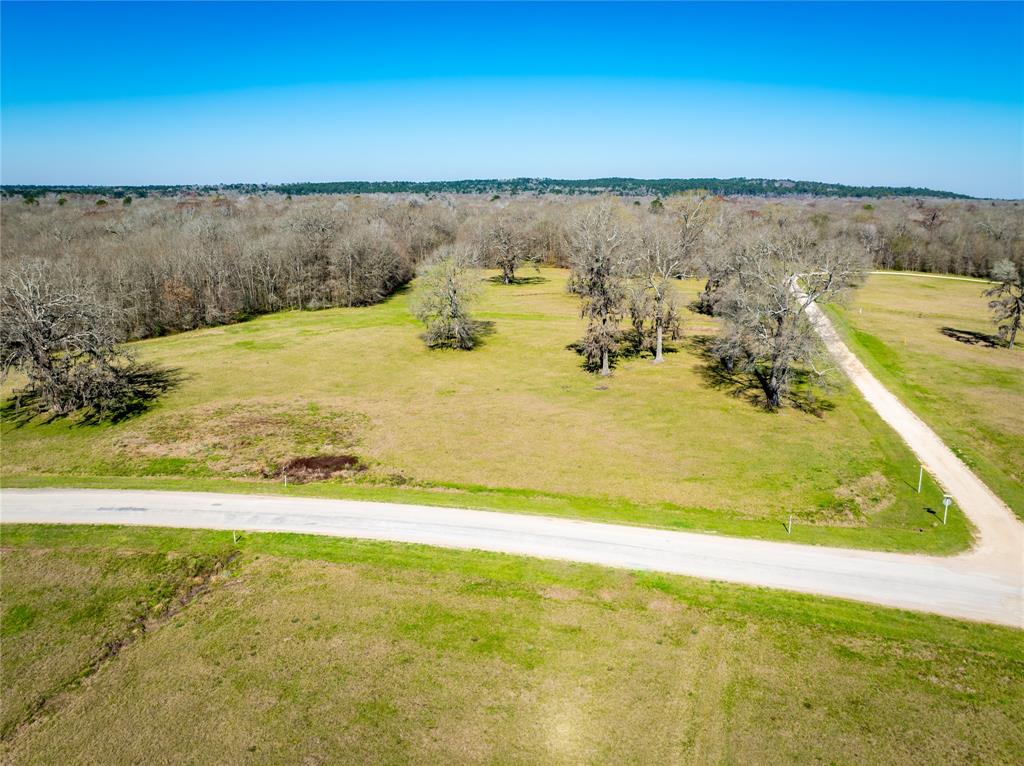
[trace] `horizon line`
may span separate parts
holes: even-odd
[[[301,186],[387,186],[391,185],[428,187],[455,184],[505,184],[521,182],[545,185],[565,183],[574,185],[591,183],[596,185],[613,183],[638,184],[697,184],[701,182],[718,183],[788,184],[834,189],[862,190],[876,192],[886,190],[925,196],[929,193],[950,197],[971,199],[1015,201],[1022,198],[977,196],[951,190],[911,185],[861,184],[830,181],[754,176],[667,176],[663,177],[603,176],[559,177],[549,176],[511,176],[507,177],[489,177],[437,178],[426,180],[415,180],[399,178],[382,180],[357,179],[264,181],[240,181],[143,183],[35,183],[1,182],[0,189],[74,190],[79,189],[157,189],[262,187],[267,188]],[[777,186],[774,193],[784,195],[814,194],[810,190],[803,192],[788,192]],[[689,189],[679,189],[668,193],[673,193],[701,189],[696,185]],[[356,193],[325,190],[321,193]],[[833,196],[857,196],[849,194]]]

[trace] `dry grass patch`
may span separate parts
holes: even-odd
[[[863,523],[866,519],[891,507],[894,501],[893,489],[889,481],[878,471],[837,489],[835,494],[840,501],[844,501],[851,523]]]
[[[204,469],[212,473],[233,476],[274,476],[293,471],[298,477],[301,466],[296,460],[329,456],[357,445],[369,424],[366,417],[340,408],[300,402],[280,402],[255,400],[217,405],[198,405],[182,411],[163,413],[124,431],[115,440],[116,447],[125,458],[135,460],[142,457],[157,461],[157,468],[173,467],[176,460],[182,471]],[[330,476],[336,471],[300,471],[310,476]],[[348,468],[355,468],[359,459],[354,458]]]

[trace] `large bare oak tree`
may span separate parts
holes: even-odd
[[[734,252],[734,268],[726,284],[720,288],[715,312],[723,318],[723,329],[715,345],[715,353],[726,367],[752,375],[764,394],[766,407],[778,410],[799,372],[809,374],[812,380],[820,380],[824,371],[821,363],[825,351],[807,313],[812,304],[832,300],[857,280],[864,267],[864,254],[849,243],[830,240],[819,244],[806,230],[768,230],[756,234]]]
[[[13,409],[29,415],[47,413],[63,417],[81,410],[91,419],[120,418],[138,411],[175,382],[174,372],[137,363],[131,355],[118,346],[118,330],[111,308],[98,303],[82,285],[55,277],[48,268],[39,263],[31,263],[5,273],[0,291],[0,377],[5,379],[13,372],[21,373],[28,383],[13,394]]]

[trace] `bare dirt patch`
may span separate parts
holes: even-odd
[[[652,612],[671,614],[681,611],[682,607],[678,601],[662,598],[650,600],[646,605],[647,609]]]
[[[278,477],[286,477],[291,481],[302,483],[310,481],[325,480],[340,475],[346,475],[366,471],[366,466],[354,455],[342,454],[340,455],[327,455],[293,458],[282,465],[275,474]]]
[[[842,508],[847,512],[848,520],[853,521],[870,517],[890,507],[894,500],[889,481],[880,472],[875,472],[837,489],[835,495],[841,502]]]

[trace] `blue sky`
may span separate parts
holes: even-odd
[[[645,177],[762,176],[868,184],[931,186],[983,196],[1024,197],[1024,5],[1015,3],[803,4],[502,4],[1,3],[0,174],[4,183],[207,183],[245,181],[436,179],[525,176],[586,177],[613,175]]]

